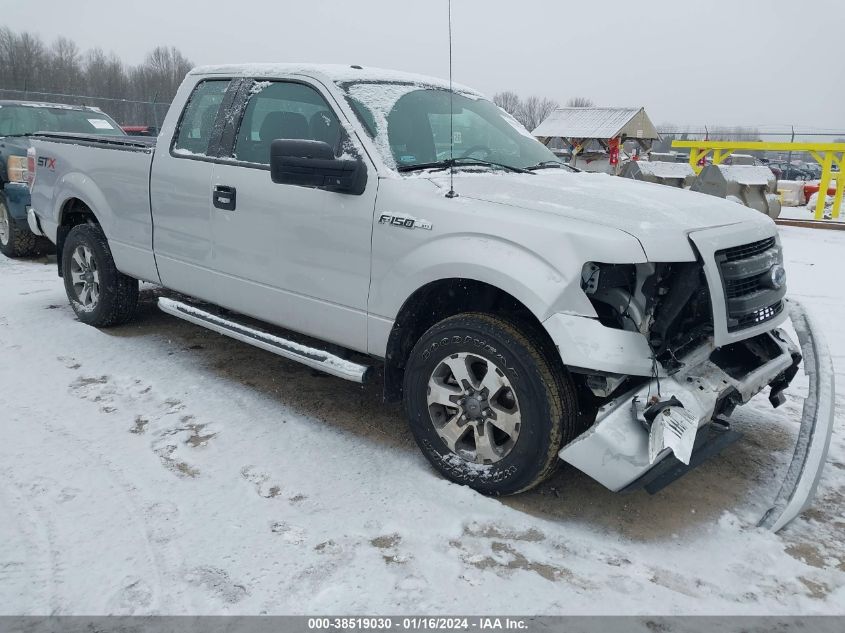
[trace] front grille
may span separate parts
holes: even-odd
[[[775,288],[770,281],[772,267],[782,265],[782,254],[774,236],[766,239],[747,244],[720,250],[715,253],[715,258],[720,270],[725,299],[727,327],[729,333],[755,326],[775,318],[782,312],[785,287]]]
[[[762,288],[761,281],[761,277],[743,279],[733,279],[725,281],[725,290],[727,298],[738,298],[752,293]]]
[[[775,238],[771,237],[766,239],[748,244],[722,250],[717,252],[717,259],[720,255],[728,262],[746,259],[767,251],[775,246]]]

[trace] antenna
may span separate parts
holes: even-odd
[[[453,66],[452,61],[452,29],[451,0],[448,0],[448,24],[449,46],[449,81],[450,115],[450,189],[446,196],[448,198],[454,198],[459,196],[454,190],[454,119],[453,100],[454,94],[453,89],[452,70]]]

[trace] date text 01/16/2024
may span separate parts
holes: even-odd
[[[401,618],[381,617],[318,618],[308,618],[308,630],[359,630],[384,631],[393,629],[400,630],[428,630],[432,631],[449,630],[467,631],[472,630],[527,630],[527,621],[518,618],[478,617],[474,618],[460,617],[405,617]]]

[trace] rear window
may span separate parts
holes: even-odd
[[[116,136],[123,136],[124,132],[113,120],[103,113],[95,110],[82,110],[41,105],[2,105],[0,109],[0,136],[18,135],[41,132],[81,133]]]
[[[189,156],[193,155],[202,156],[207,155],[219,109],[231,80],[224,80],[209,80],[200,82],[195,88],[183,112],[173,147],[173,152],[178,155]]]

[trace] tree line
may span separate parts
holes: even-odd
[[[504,91],[495,94],[493,98],[494,103],[519,121],[527,130],[532,132],[556,109],[560,107],[559,103],[552,99],[534,96],[523,99],[513,91]],[[573,97],[567,101],[566,107],[590,107],[594,105],[593,101],[584,97]]]
[[[125,64],[115,53],[96,48],[84,51],[71,39],[61,36],[48,45],[36,34],[25,32],[17,33],[6,27],[0,27],[0,98],[36,100],[98,106],[122,124],[158,125],[183,78],[194,65],[175,47],[158,46],[148,53],[140,65]],[[70,95],[63,97],[50,95]]]

